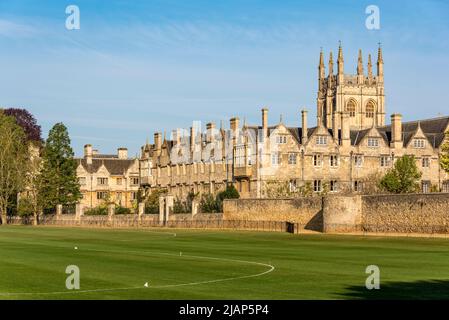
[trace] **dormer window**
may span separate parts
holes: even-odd
[[[287,136],[283,135],[280,135],[276,136],[276,143],[279,144],[286,144],[287,142]]]
[[[327,143],[327,136],[317,136],[316,139],[316,144],[319,145],[326,145]]]
[[[417,138],[413,140],[413,147],[416,148],[425,148],[425,139],[419,138]]]
[[[368,138],[368,143],[367,141],[368,147],[378,147],[379,145],[379,139],[377,138]]]

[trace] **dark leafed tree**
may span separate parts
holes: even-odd
[[[63,123],[56,123],[50,131],[43,150],[42,157],[42,168],[40,178],[41,180],[39,184],[40,188],[39,193],[44,209],[54,209],[57,204],[67,205],[74,204],[81,198],[80,189],[76,174],[76,163],[73,151],[70,145],[70,139],[67,129]]]
[[[5,115],[11,116],[15,118],[18,125],[22,127],[29,141],[33,141],[38,142],[42,141],[41,136],[41,127],[38,125],[36,120],[32,114],[25,109],[13,108],[9,108],[4,110]]]
[[[18,192],[22,191],[25,185],[26,175],[28,168],[29,157],[26,136],[23,129],[17,124],[14,118],[6,115],[0,111],[0,219],[2,224],[6,224],[6,217],[10,206],[16,197]]]

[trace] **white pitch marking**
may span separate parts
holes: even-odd
[[[202,256],[186,255],[184,256],[186,257],[224,261],[244,263],[269,267],[269,269],[261,273],[235,277],[210,280],[195,282],[177,284],[156,286],[149,286],[146,288],[152,288],[157,289],[197,285],[229,281],[262,276],[271,272],[276,268],[272,265],[258,262],[242,260],[222,258]],[[37,292],[33,293],[29,292],[5,293],[0,292],[0,296],[29,295],[45,295],[68,294],[86,293],[95,292],[104,292],[119,291],[141,289],[143,288],[139,286],[137,287],[109,288],[84,290],[49,292]],[[167,255],[172,256],[175,254],[169,253],[158,253],[146,251],[126,251],[129,253],[146,253],[160,255]],[[112,250],[83,249],[87,251],[106,252],[116,252],[121,253],[124,251]]]
[[[147,281],[144,285],[144,287],[148,288],[149,284],[148,286],[148,282]]]
[[[73,248],[76,250],[78,250],[78,247],[76,246]]]

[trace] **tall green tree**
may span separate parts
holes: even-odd
[[[40,176],[39,191],[39,196],[43,205],[44,209],[54,209],[57,204],[67,205],[74,204],[81,198],[80,188],[76,174],[76,162],[74,158],[74,153],[70,145],[70,139],[67,129],[63,123],[56,123],[50,131],[43,150],[42,159],[42,168]]]
[[[24,187],[26,179],[26,174],[28,170],[29,155],[26,135],[24,131],[16,122],[14,118],[6,115],[0,111],[0,219],[1,224],[6,224],[6,218],[10,205],[15,202],[17,195]]]
[[[449,131],[447,131],[445,135],[445,140],[441,148],[441,152],[442,152],[440,163],[442,168],[448,173],[449,173]]]
[[[417,192],[419,189],[419,181],[422,175],[417,166],[415,157],[412,155],[405,155],[396,161],[394,165],[385,175],[380,181],[380,185],[381,189],[393,193],[408,193]]]

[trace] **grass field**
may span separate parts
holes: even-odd
[[[293,235],[284,233],[246,232],[161,229],[141,230],[9,226],[0,228],[0,299],[296,299],[449,298],[449,239],[401,238],[323,235]],[[373,264],[379,266],[381,273],[381,290],[365,290],[365,267]],[[76,265],[80,268],[81,288],[77,291],[70,291],[65,288],[66,275],[65,270],[68,265]]]

